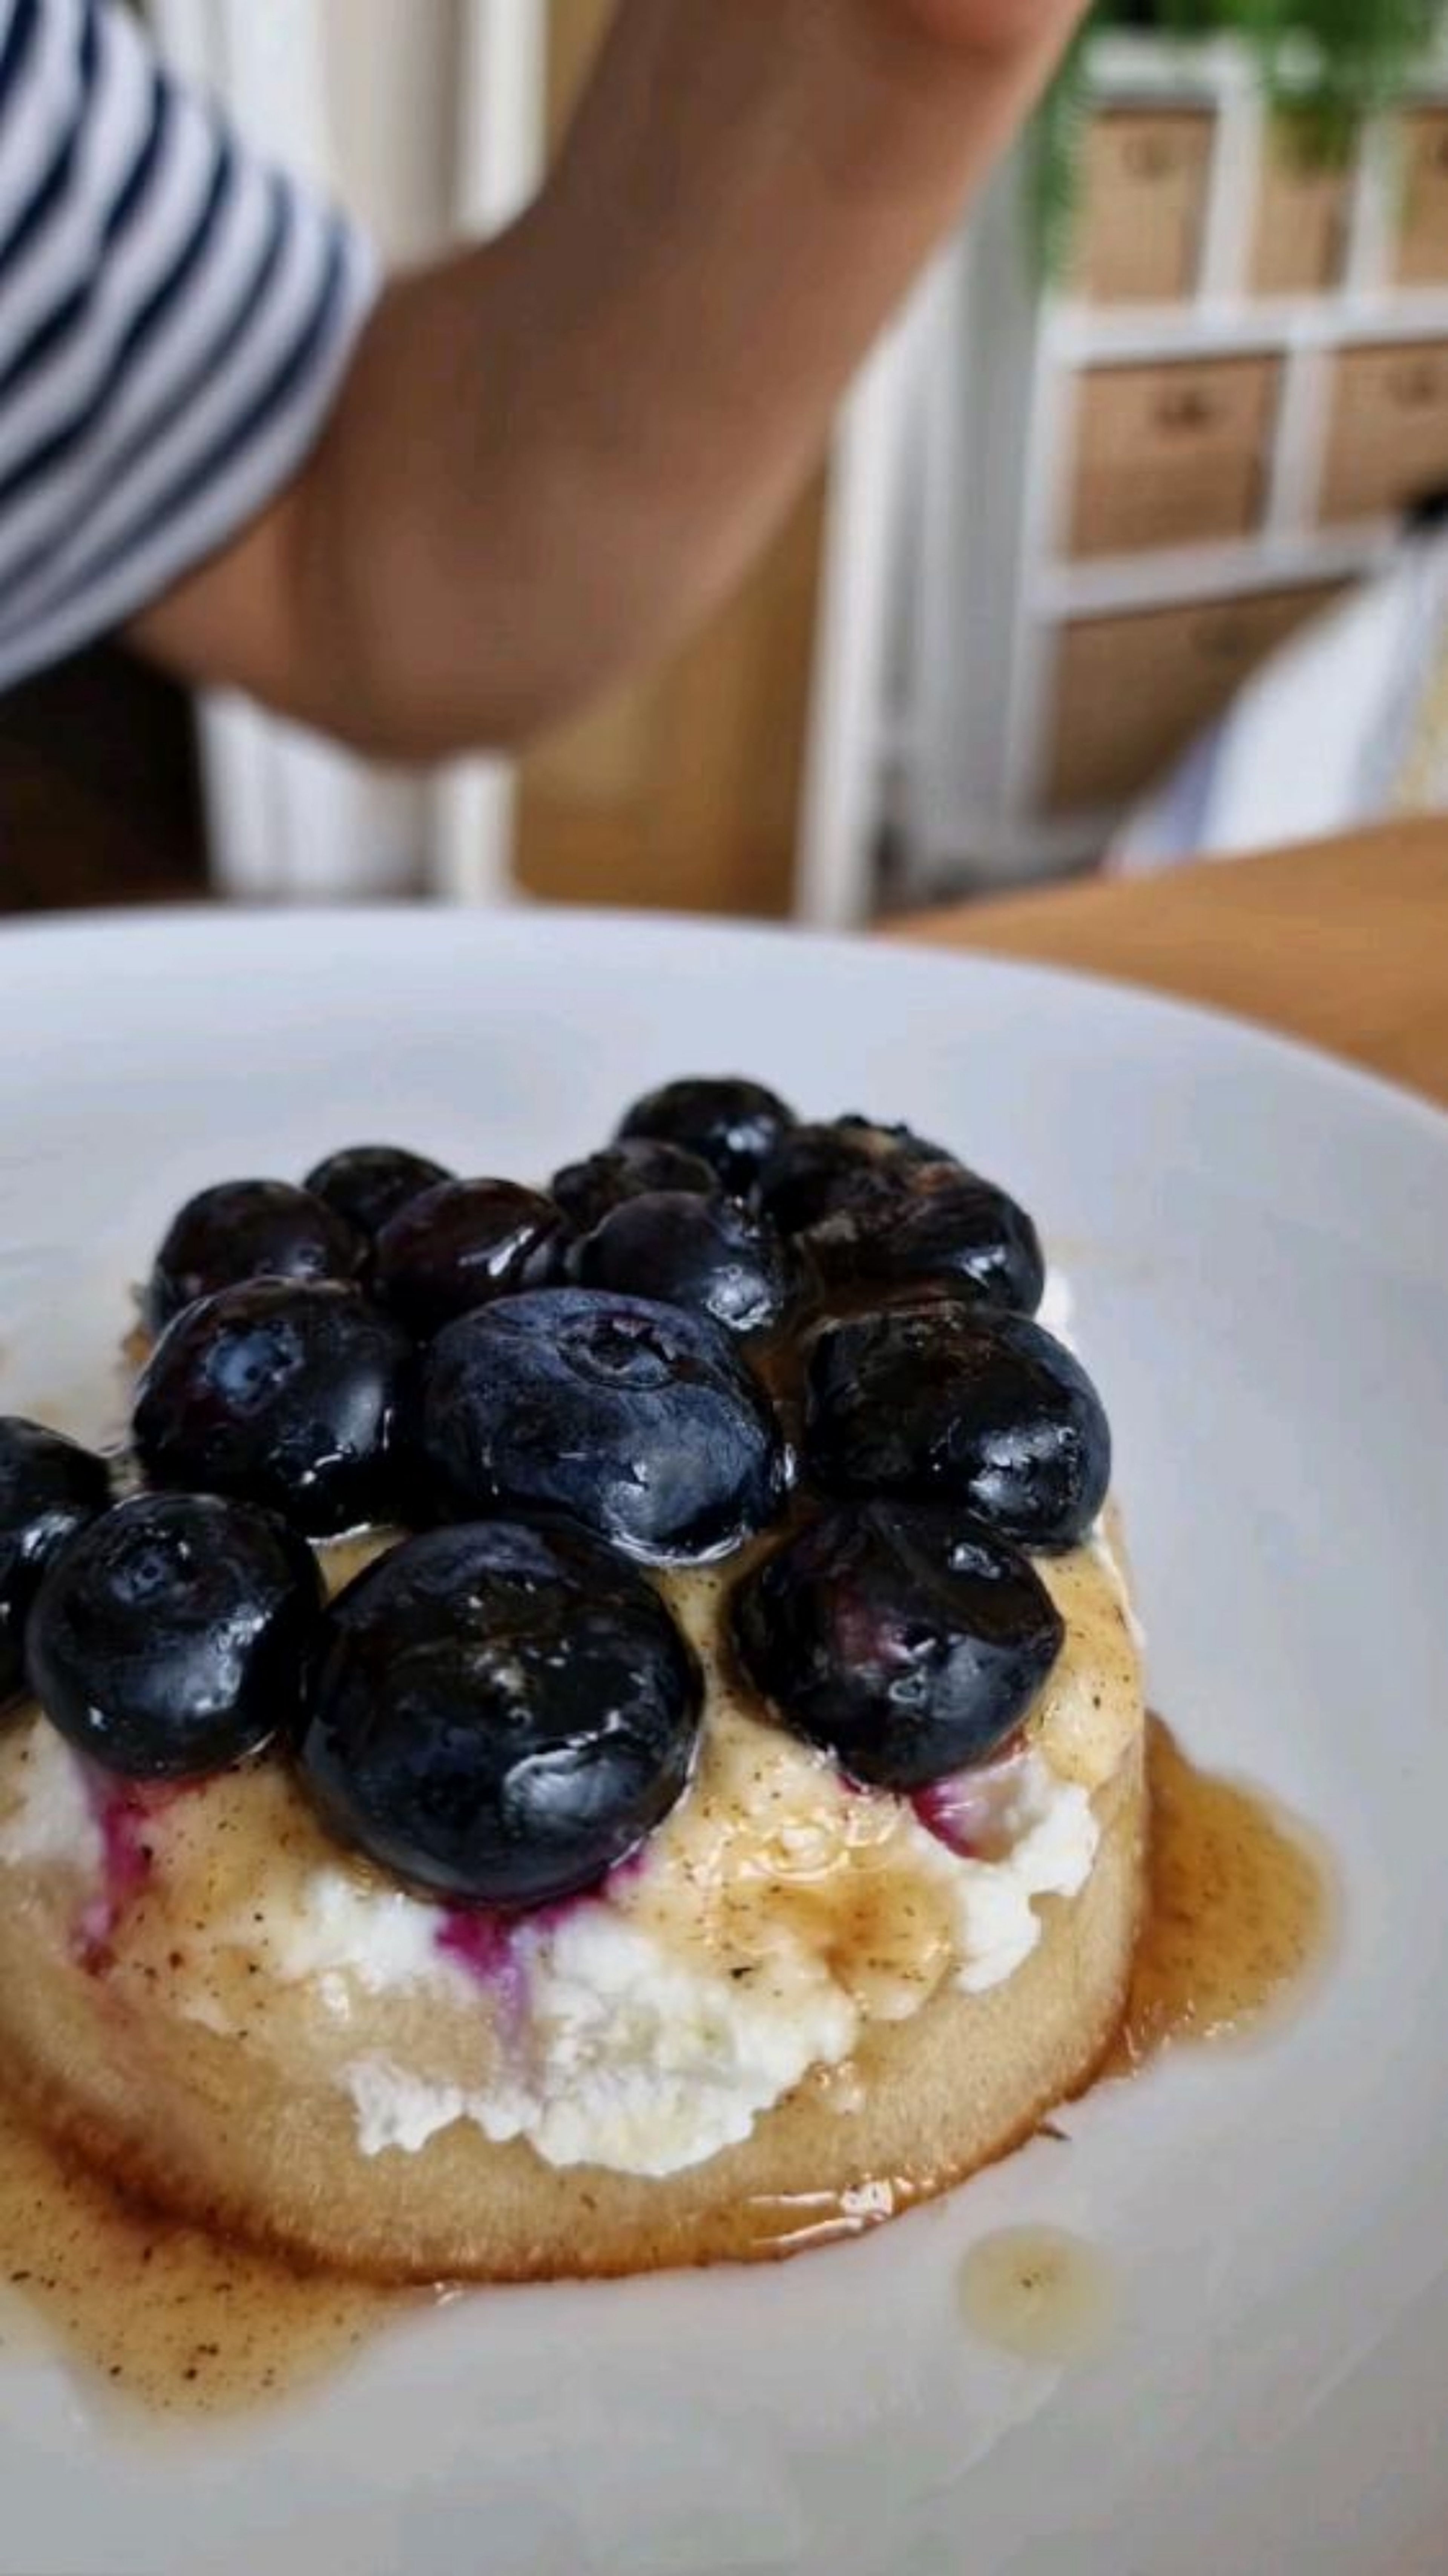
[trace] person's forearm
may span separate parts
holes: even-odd
[[[166,657],[240,682],[310,720],[397,752],[419,755],[526,732],[671,639],[737,575],[807,468],[845,381],[910,277],[1013,128],[1075,14],[1071,0],[626,0],[558,166],[537,205],[504,239],[395,285],[367,329],[327,438],[293,492],[234,554],[184,586],[140,624],[142,639]]]

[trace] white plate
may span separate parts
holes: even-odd
[[[1081,1339],[1112,1406],[1158,1699],[1201,1760],[1256,1775],[1324,1831],[1346,1885],[1342,1953],[1313,2006],[1256,2048],[1178,2056],[1071,2113],[1069,2147],[1042,2141],[951,2199],[852,2246],[775,2269],[478,2296],[375,2345],[345,2379],[267,2419],[163,2441],[123,2436],[94,2417],[60,2366],[0,2363],[0,2561],[7,2570],[297,2576],[693,2576],[789,2569],[821,2576],[1294,2576],[1425,2576],[1448,2559],[1448,2458],[1437,2441],[1448,2377],[1445,1975],[1448,1719],[1442,1603],[1448,1552],[1448,1123],[1393,1092],[1238,1027],[1084,981],[879,948],[609,919],[397,915],[171,917],[7,934],[0,944],[0,1399],[95,1425],[126,1292],[174,1203],[205,1179],[251,1170],[295,1175],[326,1147],[380,1133],[468,1167],[538,1174],[597,1140],[632,1093],[681,1070],[752,1069],[818,1114],[855,1106],[920,1124],[1003,1178],[1038,1211],[1078,1284]],[[1010,2360],[971,2337],[956,2298],[964,2250],[1001,2222],[1059,2222],[1108,2250],[1125,2298],[1121,2331],[1097,2363],[1064,2372]]]

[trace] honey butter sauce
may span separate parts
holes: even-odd
[[[667,1825],[667,1867],[647,1869],[625,1896],[632,1917],[669,1943],[700,1947],[726,1962],[739,1982],[784,1978],[807,1962],[833,1979],[862,2011],[892,2018],[908,2013],[941,1982],[953,1957],[955,1908],[944,1870],[937,1875],[905,1801],[852,1791],[833,1763],[781,1733],[740,1688],[720,1632],[736,1567],[725,1571],[675,1578],[667,1587],[672,1606],[701,1659],[709,1716],[691,1793]]]
[[[1131,2076],[1171,2044],[1221,2042],[1270,2027],[1306,1993],[1332,1948],[1336,1889],[1327,1856],[1306,1827],[1239,1782],[1197,1770],[1160,1716],[1148,1718],[1149,1847],[1147,1899],[1123,2020],[1101,2077]],[[1111,2258],[1103,2248],[1056,2226],[1033,2224],[995,2230],[971,2246],[960,2270],[959,2291],[964,2320],[981,2339],[1021,2359],[1058,2366],[1090,2360],[1109,2343],[1119,2323],[1121,2302]]]
[[[752,1983],[788,1982],[802,1950],[866,2017],[908,2014],[948,1971],[956,1931],[948,1851],[933,1855],[919,1822],[901,1802],[852,1793],[822,1760],[783,1740],[737,1697],[716,1637],[724,1575],[714,1571],[668,1587],[708,1664],[712,1718],[695,1786],[665,1832],[677,1834],[675,1871],[642,1870],[618,1889],[619,1901],[665,1938],[703,1936]],[[337,2362],[388,2314],[416,2300],[325,2275],[301,2275],[249,2250],[134,2209],[104,2181],[64,2164],[0,2104],[0,2271],[105,2386],[156,2408],[190,2413],[240,2408],[302,2383]],[[1118,2062],[1132,2068],[1166,2037],[1238,2029],[1276,1998],[1320,1947],[1328,1911],[1315,1862],[1248,1792],[1196,1775],[1161,1727],[1150,1748],[1160,1839],[1146,1930]],[[1121,1714],[1100,1658],[1115,1655],[1134,1683],[1134,1658],[1119,1578],[1083,1551],[1057,1568],[1075,1641],[1092,1632],[1094,1643],[1066,1656],[1043,1724],[1057,1721],[1064,1768],[1092,1773]],[[868,2178],[825,2208],[814,2198],[777,2237],[803,2244],[858,2230],[889,2214],[897,2199],[887,2178]],[[372,1537],[325,1552],[329,1587],[349,1578],[383,1543]],[[851,2108],[853,2072],[846,2052],[808,2076]]]
[[[1119,2289],[1109,2257],[1097,2246],[1066,2229],[1042,2224],[999,2229],[978,2240],[966,2256],[960,2275],[960,2303],[967,2323],[985,2340],[1026,2361],[1064,2365],[1089,2359],[1110,2344],[1119,2318]]]
[[[1335,1920],[1335,1888],[1329,1858],[1308,1829],[1249,1786],[1196,1769],[1162,1718],[1148,1720],[1148,1768],[1151,1818],[1147,1902],[1122,2028],[1104,2073],[1130,2073],[1172,2042],[1222,2040],[1249,2033],[1299,1998],[1330,1953]]]
[[[128,2199],[101,2176],[61,2156],[0,2096],[0,2353],[33,2350],[41,2340],[58,2343],[93,2394],[162,2415],[197,2417],[235,2413],[298,2389],[340,2366],[389,2317],[415,2309],[426,2293],[381,2291],[341,2277],[301,2272],[237,2242],[177,2223]]]
[[[958,1795],[907,1800],[852,1788],[833,1762],[783,1733],[742,1683],[728,1648],[726,1602],[745,1561],[665,1580],[664,1589],[705,1670],[708,1718],[691,1792],[651,1844],[652,1864],[618,1893],[628,1917],[671,1945],[728,1962],[738,1979],[783,1980],[791,1964],[831,1981],[866,2020],[906,2018],[953,1974],[971,1991],[1005,1979],[1037,1938],[1036,1896],[1074,1894],[1089,1872],[1098,1837],[1090,1797],[1111,1780],[1140,1737],[1140,1677],[1120,1572],[1106,1544],[1076,1550],[1041,1567],[1066,1624],[1064,1649],[1025,1730],[997,1763],[964,1778]]]

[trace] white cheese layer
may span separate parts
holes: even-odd
[[[523,2136],[553,2165],[589,2164],[654,2177],[685,2169],[746,2138],[756,2118],[783,2098],[812,2067],[835,2067],[850,2055],[868,2016],[807,1941],[782,1933],[764,1973],[735,1974],[709,1966],[605,1900],[581,1903],[547,1932],[520,1934],[520,2011],[513,2016],[503,2071],[475,2092],[427,2081],[386,2055],[363,2055],[347,2071],[362,2152],[413,2151],[457,2118],[471,2119],[496,2143]],[[1088,1794],[1031,1754],[1021,1764],[992,1826],[998,1857],[959,1857],[922,1827],[912,1828],[912,1857],[923,1879],[950,1892],[962,1989],[979,1993],[1013,1975],[1041,1937],[1036,1898],[1077,1895],[1090,1872],[1099,1836]],[[321,1950],[306,1907],[295,1944],[272,1941],[280,1975],[345,1974],[373,1994],[419,1975],[455,1979],[460,1972],[437,1952],[435,1933],[399,1938],[398,1906],[439,1923],[433,1910],[407,1897],[352,1889],[345,1945],[333,1893],[320,1888],[315,1913],[330,1929]]]

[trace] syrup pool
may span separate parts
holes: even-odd
[[[1111,2344],[1121,2306],[1114,2269],[1103,2250],[1065,2229],[1044,2225],[1025,2225],[997,2230],[978,2240],[965,2257],[960,2276],[960,2303],[967,2323],[985,2340],[1023,2360],[1060,2366],[1090,2359]]]
[[[301,2272],[218,2235],[177,2223],[132,2203],[99,2176],[63,2158],[0,2097],[0,2288],[0,2352],[59,2346],[91,2394],[139,2406],[149,2414],[197,2418],[233,2414],[300,2388],[340,2367],[390,2317],[415,2308],[427,2293],[383,2291],[345,2279]]]
[[[1332,1952],[1337,1912],[1335,1880],[1326,1852],[1311,1831],[1248,1785],[1197,1769],[1160,1716],[1149,1719],[1148,1758],[1151,1822],[1147,1905],[1121,2031],[1103,2073],[1129,2074],[1170,2044],[1224,2040],[1248,2034],[1303,1999]]]
[[[1195,1768],[1162,1718],[1152,1716],[1147,1737],[1151,1827],[1147,1904],[1123,2021],[1101,2076],[1130,2076],[1172,2044],[1230,2041],[1277,2022],[1310,1991],[1313,1977],[1331,1954],[1336,1892],[1326,1856],[1308,1830],[1252,1788]],[[960,2302],[967,2324],[984,2340],[1026,2361],[1062,2365],[1089,2359],[1111,2340],[1121,2308],[1111,2261],[1104,2249],[1060,2228],[1038,2223],[993,2231],[969,2249],[960,2272]]]
[[[13,2294],[0,2319],[0,2349],[58,2343],[91,2388],[162,2415],[198,2418],[231,2414],[290,2393],[337,2369],[392,2318],[415,2311],[437,2293],[383,2290],[327,2273],[302,2272],[247,2247],[136,2206],[95,2174],[58,2156],[0,2096],[0,2279]],[[1278,2019],[1328,1953],[1334,1916],[1331,1876],[1309,1836],[1248,1787],[1196,1770],[1161,1720],[1151,1722],[1153,1845],[1148,1909],[1121,2036],[1103,2072],[1130,2075],[1168,2043],[1220,2041]],[[968,2255],[959,2293],[967,2320],[988,2339],[1035,2360],[1075,2360],[1098,2347],[1117,2311],[1106,2257],[1056,2228],[1034,2227],[987,2236]],[[761,2210],[761,2242],[777,2253],[859,2233],[905,2203],[885,2177],[840,2194],[803,2195],[797,2207]]]

